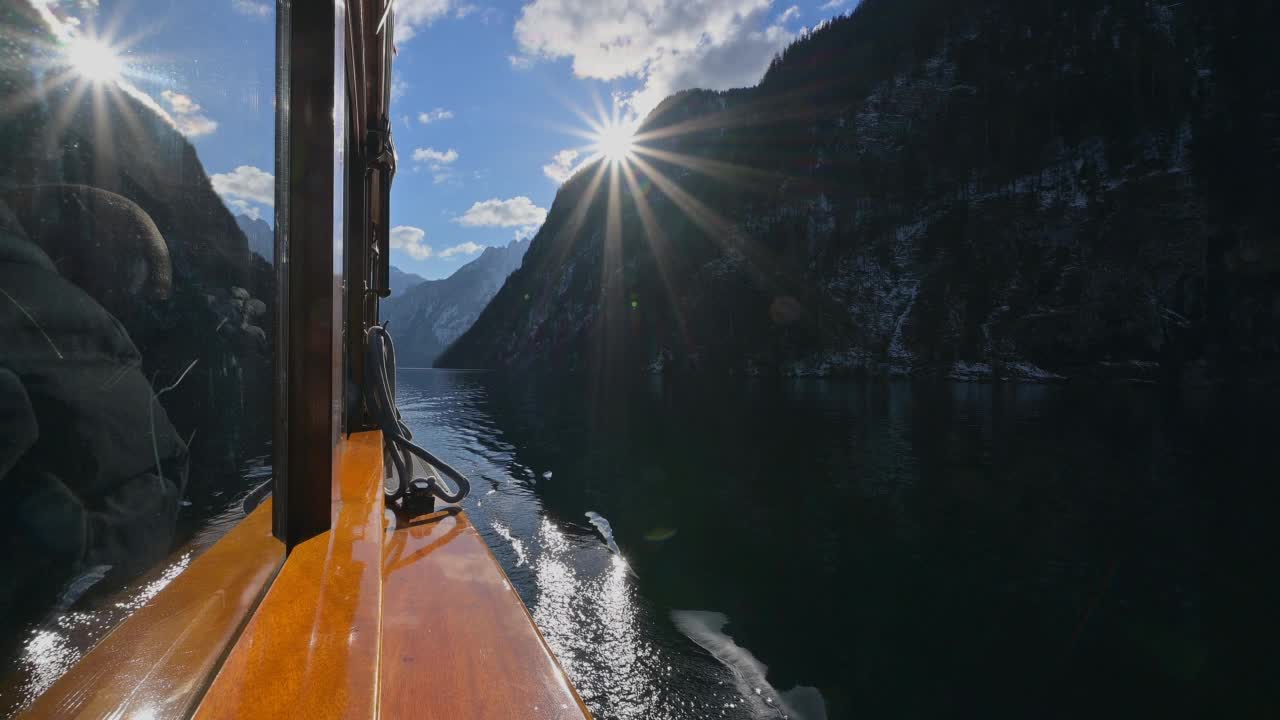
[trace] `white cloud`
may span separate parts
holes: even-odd
[[[459,156],[458,152],[451,148],[444,151],[439,151],[427,146],[426,148],[416,148],[411,155],[415,163],[427,163],[434,170],[439,170],[445,165],[451,164],[457,160]]]
[[[234,213],[244,215],[256,220],[262,219],[262,211],[261,207],[240,199],[230,199],[225,202]]]
[[[183,114],[197,112],[201,110],[201,106],[194,102],[190,96],[168,90],[164,90],[161,94],[162,97],[175,113]]]
[[[453,148],[442,151],[429,147],[424,148],[416,148],[411,155],[415,164],[413,168],[414,172],[420,171],[424,165],[432,172],[432,178],[434,185],[454,181],[455,174],[451,166],[459,157],[459,153]]]
[[[513,69],[520,70],[528,70],[533,66],[534,59],[530,57],[522,55],[508,55],[508,60]]]
[[[271,15],[273,11],[271,4],[263,2],[257,2],[253,0],[232,0],[232,5],[235,10],[240,13],[246,15],[265,18]]]
[[[474,255],[484,250],[485,246],[469,241],[445,249],[439,253],[439,257],[444,258],[450,258],[459,255]]]
[[[473,227],[484,226],[510,227],[532,225],[540,225],[545,219],[547,210],[536,206],[528,197],[518,196],[507,200],[492,199],[475,203],[461,216],[454,220],[460,224]]]
[[[401,78],[398,73],[393,73],[392,81],[390,89],[390,97],[392,101],[396,100],[404,96],[408,89],[408,83]]]
[[[644,115],[670,94],[683,89],[698,88],[721,90],[754,85],[762,78],[772,58],[795,38],[795,34],[779,25],[772,25],[761,31],[746,32],[726,43],[697,48],[697,60],[686,61],[673,54],[664,55],[651,64],[644,88],[630,97],[627,102],[637,114]]]
[[[395,8],[395,17],[394,38],[397,43],[402,43],[408,41],[416,35],[419,28],[429,26],[439,19],[449,14],[452,6],[451,0],[397,0]]]
[[[197,137],[209,134],[215,132],[218,126],[217,122],[207,117],[199,115],[192,116],[177,116],[173,118],[179,132],[188,137]]]
[[[536,233],[540,226],[536,225],[528,225],[517,228],[513,236],[514,241],[521,242],[532,238]]]
[[[666,95],[679,90],[697,87],[718,90],[753,85],[760,80],[772,57],[795,37],[781,25],[767,23],[772,0],[536,0],[524,6],[514,32],[522,55],[543,58],[571,58],[575,75],[607,81],[630,76],[642,80],[643,88],[626,99],[634,112],[644,115]]]
[[[188,137],[197,137],[213,133],[219,124],[201,113],[202,107],[188,95],[164,89],[161,94],[162,98],[172,111],[170,118],[178,131]]]
[[[542,167],[544,175],[558,184],[562,184],[570,178],[575,171],[574,162],[580,154],[577,150],[567,149],[560,151],[554,155],[552,161]]]
[[[776,19],[775,24],[782,25],[790,21],[799,17],[801,13],[800,9],[797,5],[792,5],[779,15]]]
[[[419,113],[417,117],[419,122],[423,125],[442,120],[452,119],[455,115],[452,111],[441,108],[436,109]]]
[[[411,226],[397,226],[392,228],[389,234],[390,248],[403,250],[415,260],[424,260],[432,256],[433,252],[431,246],[424,244],[425,231],[419,228]]]
[[[213,174],[210,178],[214,190],[229,204],[236,208],[244,207],[241,203],[236,205],[236,201],[258,203],[272,208],[274,204],[274,176],[254,166],[241,165],[228,173]]]
[[[480,10],[479,6],[472,4],[465,4],[456,8],[454,15],[456,19],[462,19]]]
[[[100,0],[64,0],[64,4],[77,6],[81,11],[91,12],[97,10],[100,5]]]
[[[834,10],[844,6],[847,2],[847,0],[831,0],[820,6],[819,10]]]

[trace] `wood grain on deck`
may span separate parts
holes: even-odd
[[[492,554],[460,508],[453,507],[411,520],[402,518],[388,530],[382,487],[382,445],[380,433],[368,432],[345,439],[339,449],[333,528],[295,547],[195,709],[195,718],[352,718],[581,719],[591,717]],[[155,717],[174,717],[183,713],[159,712]]]
[[[284,558],[284,547],[271,533],[271,503],[269,498],[198,558],[160,592],[103,639],[33,704],[24,715],[35,718],[183,717],[190,713],[220,661],[257,605]]]
[[[195,718],[370,718],[376,716],[381,595],[381,549],[383,536],[382,449],[380,433],[363,433],[346,438],[339,447],[335,515],[332,529],[296,546],[195,713]]]
[[[548,718],[581,720],[590,716],[512,586],[464,512],[451,508],[414,520],[392,532],[384,548],[383,635],[381,667],[381,716],[385,718],[471,718],[475,719]]]

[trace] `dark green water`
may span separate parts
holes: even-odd
[[[400,407],[417,438],[474,478],[470,512],[593,711],[601,718],[811,717],[1277,716],[1277,587],[1267,541],[1277,498],[1279,427],[1270,398],[1242,393],[1168,395],[1150,388],[841,382],[816,380],[742,381],[724,385],[651,379],[632,386],[588,389],[562,384],[516,384],[485,373],[405,370],[399,374]],[[589,510],[608,520],[624,563],[585,515]]]

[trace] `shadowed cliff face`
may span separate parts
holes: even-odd
[[[30,4],[18,1],[0,8],[0,242],[4,247],[0,264],[0,373],[6,377],[4,427],[23,427],[26,441],[3,445],[0,480],[10,500],[0,512],[0,546],[12,560],[0,585],[0,656],[6,656],[31,621],[93,605],[80,599],[109,594],[156,565],[208,519],[185,508],[232,501],[249,483],[242,471],[249,459],[269,453],[271,377],[270,343],[273,284],[270,264],[249,252],[245,236],[214,190],[194,148],[171,124],[115,82],[93,82],[68,67],[63,47]]]
[[[119,194],[138,204],[148,214],[168,243],[176,277],[183,283],[208,287],[246,286],[255,296],[266,296],[271,273],[249,255],[245,236],[212,188],[209,178],[192,145],[171,125],[127,93],[113,86],[85,88],[84,83],[56,81],[66,71],[42,68],[57,51],[57,43],[32,12],[21,1],[2,11],[5,25],[13,40],[6,43],[6,56],[0,64],[0,86],[6,99],[0,154],[7,161],[0,171],[0,181],[5,189],[52,184],[81,184]]]
[[[1280,17],[1276,4],[1190,2],[1167,6],[1109,0],[1073,3],[910,0],[866,0],[856,11],[801,38],[778,58],[757,88],[719,93],[692,91],[670,97],[647,118],[637,135],[637,156],[619,166],[588,166],[562,188],[525,261],[471,329],[439,361],[445,366],[611,373],[696,369],[761,374],[889,374],[1039,380],[1084,377],[1148,381],[1272,375],[1280,356],[1280,215],[1271,199],[1280,194],[1280,61],[1258,31]]]

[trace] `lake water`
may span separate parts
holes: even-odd
[[[417,440],[472,476],[468,510],[593,712],[600,718],[807,717],[1277,716],[1277,586],[1266,539],[1276,507],[1280,430],[1270,398],[1246,393],[1172,395],[1149,387],[878,383],[812,380],[676,381],[652,378],[627,388],[515,383],[484,373],[406,370],[399,374],[399,405]]]
[[[1279,585],[1271,529],[1280,498],[1280,427],[1274,394],[1234,391],[1171,394],[1151,387],[774,380],[642,379],[630,387],[504,380],[489,373],[403,369],[399,375],[399,405],[417,440],[472,477],[473,492],[464,504],[597,718],[1280,717]],[[24,636],[13,676],[0,682],[0,716],[43,689],[106,631],[186,567],[192,557],[240,519],[240,496],[270,473],[263,456],[247,462],[235,487],[193,494],[182,516],[184,542],[170,560],[127,588],[48,618]]]

